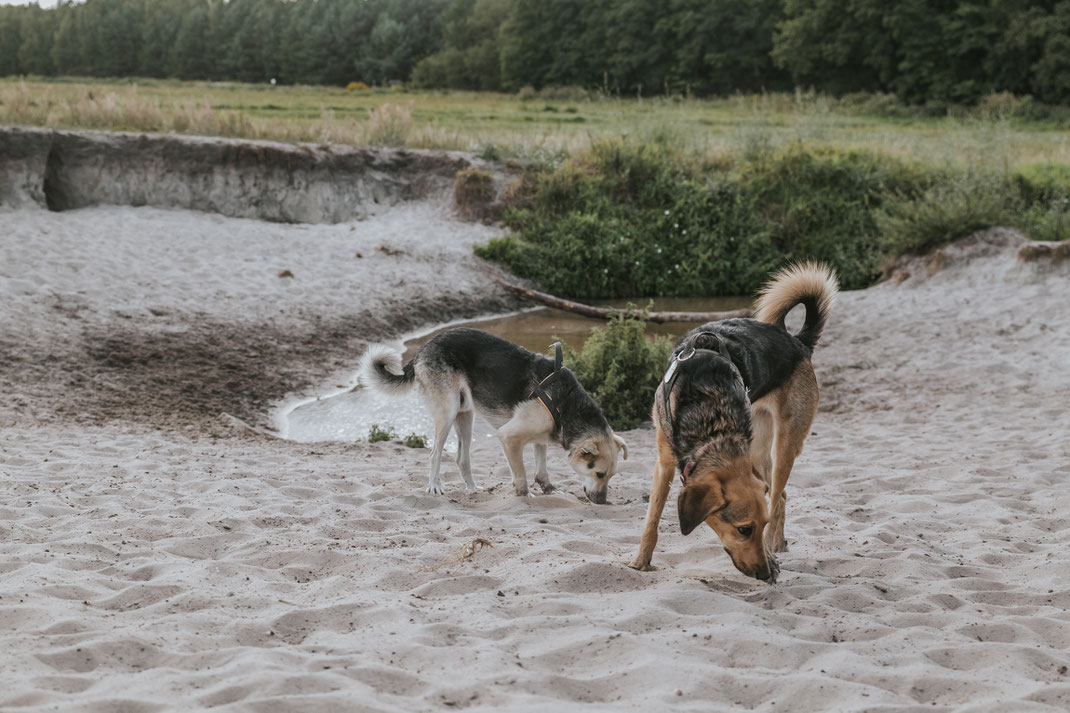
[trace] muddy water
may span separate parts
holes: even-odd
[[[592,328],[605,326],[605,320],[585,317],[561,310],[540,308],[520,313],[501,316],[459,326],[471,326],[494,334],[535,352],[550,353],[549,346],[558,339],[576,349],[581,348]],[[706,312],[734,310],[751,306],[751,298],[737,297],[714,298],[661,298],[655,301],[652,311],[669,311]],[[679,336],[699,323],[668,323],[664,324],[648,324],[647,334]],[[420,337],[405,341],[407,361],[419,348],[442,330],[435,330]],[[649,300],[633,299],[591,302],[600,307],[625,307],[630,303],[644,308]]]
[[[366,437],[373,424],[394,429],[399,437],[412,433],[432,437],[433,423],[415,390],[403,396],[386,397],[363,388],[353,391],[337,389],[314,400],[301,404],[280,416],[279,425],[284,438],[303,442],[332,441],[352,442]],[[550,344],[559,339],[574,348],[581,348],[592,328],[604,326],[604,320],[583,317],[561,310],[538,308],[532,310],[458,324],[429,331],[404,341],[405,361],[409,360],[423,344],[445,329],[468,326],[489,332],[536,352],[550,353]],[[725,311],[750,306],[750,298],[730,297],[726,298],[662,298],[655,301],[652,309],[656,311]],[[647,334],[679,335],[694,327],[697,323],[648,324]],[[494,438],[494,430],[477,415],[474,426],[474,438]],[[625,307],[629,300],[598,302],[599,306]],[[456,449],[455,437],[452,433],[446,447],[451,451]],[[632,300],[630,302],[645,306],[647,300]]]

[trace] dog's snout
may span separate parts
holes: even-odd
[[[770,558],[766,567],[761,568],[755,575],[757,579],[773,584],[776,582],[780,570],[778,562],[775,558]]]
[[[741,566],[732,555],[731,551],[727,548],[724,548],[725,552],[732,558],[733,563],[742,574],[774,585],[780,572],[779,565],[775,557],[768,556],[766,563],[752,567],[745,565]]]
[[[584,488],[584,493],[593,504],[606,504],[607,500],[607,495],[606,491],[589,491]]]

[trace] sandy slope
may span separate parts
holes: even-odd
[[[825,401],[789,488],[788,539],[780,583],[772,587],[738,576],[709,531],[681,537],[669,506],[652,574],[625,568],[638,542],[653,456],[652,431],[629,432],[633,455],[611,487],[611,505],[596,508],[580,500],[560,452],[551,455],[561,494],[520,501],[509,493],[504,459],[493,440],[477,441],[472,459],[487,493],[464,495],[455,468],[446,469],[447,498],[423,495],[427,454],[394,445],[294,444],[227,427],[217,412],[226,410],[255,421],[282,392],[309,387],[344,365],[347,351],[367,337],[413,328],[422,317],[449,318],[501,299],[468,258],[467,246],[481,235],[442,220],[427,206],[407,206],[358,227],[287,227],[152,209],[96,209],[56,215],[33,211],[1,214],[0,308],[3,312],[0,442],[0,710],[141,711],[218,707],[248,711],[672,709],[702,711],[1062,711],[1070,707],[1070,529],[1068,397],[1070,266],[1016,261],[1014,236],[999,233],[945,251],[943,270],[931,276],[920,260],[903,283],[843,295],[816,358]],[[355,297],[341,251],[374,250],[388,234],[408,251],[360,269],[368,282]],[[231,358],[233,387],[194,380]],[[106,355],[93,345],[116,336]],[[436,239],[418,231],[434,219]]]

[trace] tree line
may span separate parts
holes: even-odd
[[[836,95],[857,92],[891,92],[908,102],[940,101],[970,103],[992,92],[1006,91],[1052,103],[1070,103],[1070,2],[1064,0],[537,0],[88,0],[45,10],[34,5],[0,7],[0,75],[132,76],[322,84],[410,82],[425,87],[512,91],[525,87],[578,86],[622,95],[684,93],[702,96],[806,87]]]
[[[442,47],[442,17],[450,0],[91,0],[81,3],[64,1],[52,10],[35,6],[0,6],[0,75],[70,75],[104,77],[144,77],[264,82],[273,79],[280,83],[341,84],[360,80],[370,85],[409,78],[416,63]]]

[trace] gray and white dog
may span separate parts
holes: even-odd
[[[440,465],[443,448],[451,427],[458,433],[458,465],[469,492],[479,490],[473,479],[470,458],[474,409],[495,427],[513,476],[514,489],[518,496],[530,495],[523,459],[524,446],[534,443],[536,468],[535,481],[545,494],[553,490],[546,464],[546,446],[554,441],[567,450],[570,464],[582,480],[584,493],[592,503],[605,503],[608,483],[616,471],[618,452],[627,460],[627,444],[612,430],[598,405],[585,391],[573,373],[554,359],[533,353],[506,340],[475,329],[459,328],[442,332],[422,346],[410,362],[402,366],[401,352],[381,344],[370,345],[360,363],[360,382],[383,393],[402,393],[417,386],[434,420],[435,430],[427,493],[443,494]]]

